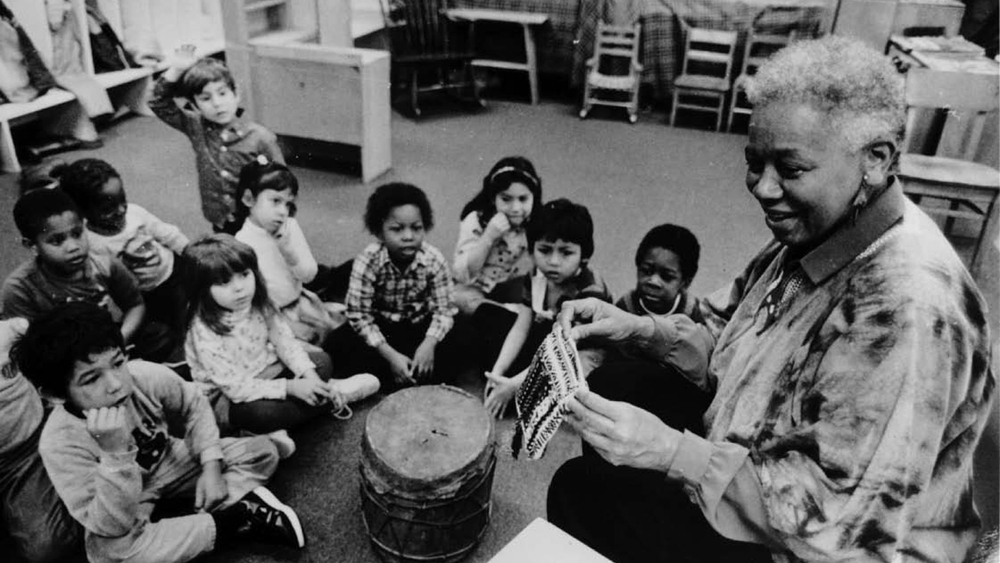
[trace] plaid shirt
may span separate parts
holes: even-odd
[[[426,334],[441,341],[451,328],[456,310],[453,304],[453,284],[447,262],[439,250],[425,242],[410,264],[402,272],[393,264],[383,243],[377,242],[366,247],[354,261],[348,292],[346,298],[347,316],[352,327],[371,347],[376,348],[387,341],[375,322],[382,320],[397,323],[401,322],[418,323],[432,315],[431,322]]]

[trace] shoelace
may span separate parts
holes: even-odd
[[[331,411],[332,416],[340,420],[348,420],[353,417],[353,412],[349,405],[344,404],[341,408],[335,411]]]

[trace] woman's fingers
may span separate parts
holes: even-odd
[[[575,419],[581,427],[606,436],[610,436],[614,427],[615,421],[591,409],[578,399],[580,392],[566,403],[571,418]]]

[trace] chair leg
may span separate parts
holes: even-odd
[[[673,92],[671,113],[669,125],[675,126],[675,122],[679,97],[679,90],[675,87]]]
[[[986,207],[979,233],[973,249],[973,253],[969,263],[971,267],[975,263],[985,238],[990,218],[993,208],[996,203],[995,200],[988,205]]]
[[[414,69],[411,73],[410,92],[410,98],[411,108],[415,117],[419,117],[421,115],[421,111],[418,105],[418,93],[419,89],[418,80],[418,71]]]
[[[718,99],[717,109],[716,112],[717,116],[715,129],[716,133],[720,131],[725,107],[725,94],[722,94]]]

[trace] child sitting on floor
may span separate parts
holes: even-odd
[[[507,157],[498,161],[483,180],[482,190],[463,208],[459,235],[456,247],[453,271],[456,280],[455,303],[462,314],[471,315],[483,300],[490,299],[497,284],[531,272],[532,261],[527,242],[526,227],[542,203],[541,181],[530,161],[523,157]]]
[[[110,164],[100,159],[87,158],[53,169],[52,174],[60,180],[60,187],[73,198],[85,220],[91,252],[118,258],[135,277],[145,299],[147,319],[163,323],[170,328],[172,338],[178,349],[183,337],[184,315],[187,299],[178,256],[188,243],[188,238],[174,225],[164,222],[141,206],[128,202],[120,175]]]
[[[270,161],[262,155],[242,168],[240,175],[238,215],[246,218],[235,238],[251,247],[256,254],[259,268],[272,303],[286,317],[296,337],[306,342],[320,345],[331,332],[345,322],[344,306],[336,303],[324,303],[317,295],[303,286],[315,278],[319,267],[295,216],[295,202],[298,192],[298,181],[292,172],[284,165]]]
[[[278,163],[285,163],[275,134],[259,124],[240,118],[239,98],[232,75],[221,61],[211,58],[196,59],[194,45],[184,45],[178,49],[171,65],[156,82],[149,107],[163,122],[188,136],[195,152],[202,211],[216,232],[236,233],[241,226],[236,214],[238,176],[242,167],[261,154]],[[174,98],[184,98],[186,103],[183,110],[177,104]]]
[[[284,318],[271,304],[252,249],[229,235],[214,234],[192,242],[185,251],[191,270],[190,283],[192,299],[185,350],[192,377],[214,405],[222,428],[268,434],[278,447],[283,459],[294,453],[295,444],[285,431],[319,415],[341,409],[347,402],[363,398],[377,391],[373,376],[363,374],[349,380],[329,381],[332,367],[329,356],[318,349],[307,352],[295,337]]]
[[[365,248],[354,261],[346,302],[349,325],[337,330],[330,338],[335,342],[330,346],[352,366],[374,372],[382,381],[383,386],[394,387],[428,381],[444,372],[435,356],[436,350],[451,328],[455,311],[452,301],[453,286],[448,265],[440,251],[424,241],[425,233],[433,227],[433,216],[430,204],[424,192],[415,186],[403,183],[390,183],[378,187],[369,198],[364,218],[365,226],[378,240]]]
[[[699,308],[699,299],[691,295],[687,291],[697,271],[701,247],[695,235],[686,228],[670,224],[662,224],[651,229],[641,240],[635,255],[636,273],[636,286],[615,303],[618,307],[633,314],[670,317],[669,321],[675,328],[677,337],[673,339],[673,346],[662,360],[685,372],[704,369],[711,345],[711,339],[703,326],[704,320]],[[626,345],[619,345],[616,349],[619,357],[612,359],[636,359],[644,356]]]
[[[22,236],[22,243],[34,253],[34,258],[27,261],[10,274],[0,289],[0,314],[3,318],[22,317],[30,321],[42,313],[66,302],[85,301],[109,310],[121,324],[121,333],[133,356],[155,361],[166,360],[172,349],[169,329],[160,323],[145,322],[146,308],[136,280],[124,265],[115,257],[90,252],[87,234],[77,206],[62,189],[40,189],[27,192],[14,204],[14,221]]]
[[[551,329],[555,316],[564,301],[593,297],[611,302],[612,296],[607,286],[588,264],[594,250],[593,223],[588,208],[565,199],[558,199],[542,205],[535,219],[529,224],[527,235],[535,266],[535,273],[509,280],[495,289],[500,302],[514,304],[507,306],[484,301],[473,317],[483,335],[505,335],[498,352],[495,339],[487,343],[488,355],[497,359],[486,375],[485,405],[491,414],[499,418],[522,382],[531,359],[538,346]],[[585,370],[599,362],[597,357],[588,358],[581,350]],[[509,378],[508,373],[518,374]]]
[[[294,510],[281,503],[263,485],[277,468],[278,454],[266,437],[221,439],[208,402],[195,387],[161,365],[126,359],[120,332],[109,313],[87,302],[61,305],[36,318],[11,353],[22,373],[57,403],[40,433],[39,452],[55,489],[72,516],[85,527],[87,559],[96,563],[126,561],[185,562],[220,546],[231,545],[239,538],[267,540],[302,548],[306,539]],[[150,521],[157,503],[173,498],[190,499],[189,514]]]

